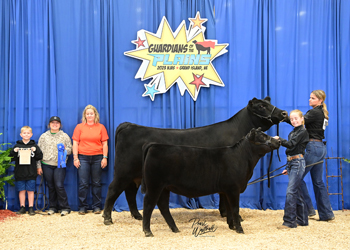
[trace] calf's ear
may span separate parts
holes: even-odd
[[[255,136],[256,130],[254,127],[253,130],[252,128],[248,135],[248,139],[251,141],[254,140]]]

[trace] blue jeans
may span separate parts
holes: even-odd
[[[306,226],[308,225],[308,214],[305,202],[302,197],[301,192],[301,186],[300,186],[305,169],[305,161],[302,157],[301,159],[295,159],[289,162],[287,168],[289,181],[286,194],[286,199],[284,211],[284,215],[283,220],[284,220],[283,225],[293,228],[297,227],[297,225]]]
[[[323,181],[323,163],[319,163],[321,164],[314,165],[305,169],[304,177],[309,171],[311,176],[318,211],[320,220],[326,220],[330,219],[334,216],[327,191]],[[325,156],[327,152],[326,146],[321,142],[314,141],[310,141],[306,147],[305,161],[307,165],[320,161],[324,160]],[[312,204],[312,202],[309,194],[307,188],[305,181],[303,180],[301,185],[302,189],[302,194],[305,201],[307,205],[309,215],[315,214],[315,210]]]
[[[103,155],[83,155],[79,154],[78,157],[80,161],[80,167],[78,168],[79,180],[79,210],[86,212],[88,208],[87,199],[87,193],[88,195],[90,177],[91,177],[92,191],[92,196],[93,200],[92,209],[95,210],[100,209],[101,203],[101,175],[102,173],[101,162],[103,158]]]
[[[47,183],[47,184],[49,191],[49,209],[58,212],[59,209],[64,210],[70,212],[71,210],[68,201],[67,195],[64,187],[64,183],[66,172],[66,168],[57,168],[57,166],[48,165],[42,164],[42,168],[44,177]]]

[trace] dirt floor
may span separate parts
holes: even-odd
[[[0,245],[2,249],[350,249],[350,211],[335,211],[335,220],[328,222],[317,221],[318,217],[309,220],[309,226],[278,231],[277,226],[282,224],[283,210],[261,210],[239,209],[244,220],[242,224],[245,234],[238,234],[228,228],[225,219],[221,218],[217,210],[208,210],[202,209],[192,210],[182,209],[172,209],[171,212],[181,233],[172,233],[158,210],[154,210],[151,222],[151,227],[154,237],[146,238],[142,230],[142,221],[138,221],[132,218],[129,212],[113,212],[112,216],[114,224],[110,226],[104,226],[102,216],[91,213],[82,216],[75,212],[63,217],[58,214],[50,215],[38,214],[34,216],[24,215],[6,218],[0,221]]]

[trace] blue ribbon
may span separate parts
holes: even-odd
[[[66,151],[63,143],[59,143],[58,145],[57,143],[58,155],[58,163],[57,167],[60,168],[66,168],[66,163],[67,151]]]

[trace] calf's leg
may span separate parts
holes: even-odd
[[[180,232],[180,230],[178,229],[172,216],[169,209],[169,203],[170,191],[169,191],[165,189],[164,188],[158,200],[157,204],[160,211],[162,215],[166,221],[170,229],[175,233]]]
[[[230,229],[235,229],[237,233],[244,233],[243,229],[240,222],[239,213],[239,192],[235,193],[236,192],[232,192],[227,194],[228,205],[230,210],[230,216],[228,213],[228,218],[227,220],[229,224]],[[231,216],[232,214],[232,218]]]
[[[154,236],[150,229],[150,222],[151,216],[156,204],[160,194],[154,192],[150,193],[148,189],[144,197],[143,214],[143,230],[145,234],[146,237],[152,237]]]

